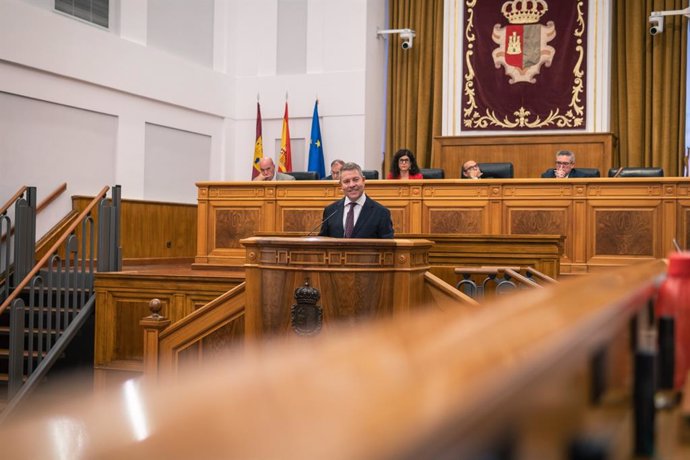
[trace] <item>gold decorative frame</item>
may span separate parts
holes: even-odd
[[[545,118],[533,114],[522,105],[513,112],[514,118],[510,119],[505,115],[502,120],[488,107],[483,114],[479,112],[475,96],[475,85],[474,80],[476,75],[472,63],[476,38],[474,22],[474,8],[479,0],[466,0],[466,18],[464,34],[467,45],[467,50],[464,57],[466,66],[463,93],[466,97],[466,105],[463,110],[463,127],[471,129],[486,128],[492,125],[498,128],[509,129],[522,128],[541,129],[550,127],[565,128],[579,128],[585,125],[584,105],[582,98],[584,91],[584,72],[583,68],[584,54],[585,24],[583,10],[584,0],[577,1],[577,26],[572,33],[576,44],[575,50],[578,54],[578,58],[572,71],[573,79],[571,90],[571,100],[568,105],[569,109],[563,114],[559,108],[551,110]]]

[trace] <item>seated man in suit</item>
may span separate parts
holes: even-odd
[[[462,178],[473,179],[480,179],[483,174],[478,165],[476,161],[472,160],[468,160],[463,164],[462,173]]]
[[[330,166],[331,170],[331,174],[330,175],[323,178],[325,180],[339,180],[340,176],[340,171],[342,167],[345,163],[343,160],[337,159],[332,162]]]
[[[293,176],[279,172],[275,172],[275,165],[273,159],[269,157],[263,157],[259,162],[260,174],[253,179],[255,181],[261,181],[284,180],[296,180]]]
[[[346,197],[329,205],[324,209],[323,220],[319,236],[325,236],[341,238],[393,238],[394,234],[390,211],[385,207],[364,194],[365,180],[360,166],[355,163],[345,163],[340,170],[340,185]]]
[[[580,178],[587,177],[586,175],[574,168],[575,160],[575,154],[571,151],[565,150],[561,150],[556,153],[556,168],[548,170],[540,176],[543,178]]]

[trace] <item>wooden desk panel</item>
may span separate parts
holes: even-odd
[[[682,247],[687,247],[690,240],[690,178],[594,178],[590,179],[526,179],[469,181],[460,179],[408,181],[379,180],[367,182],[367,194],[390,208],[396,234],[499,235],[565,235],[564,251],[561,261],[561,273],[582,273],[610,266],[625,265],[642,260],[664,258],[673,248],[672,239],[676,238]],[[228,183],[199,182],[198,246],[195,267],[240,266],[244,263],[244,251],[239,244],[240,239],[262,232],[310,232],[319,226],[324,206],[343,196],[337,182],[309,181],[265,183],[246,182]]]
[[[538,178],[547,169],[554,166],[555,154],[558,150],[572,150],[576,155],[576,166],[598,168],[602,175],[606,175],[608,170],[612,165],[613,135],[609,133],[542,134],[532,134],[527,135],[497,136],[440,136],[435,138],[433,144],[432,167],[443,168],[447,178],[459,178],[462,164],[470,159],[479,162],[513,162],[515,178]]]

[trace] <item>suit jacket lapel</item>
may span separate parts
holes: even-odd
[[[352,237],[357,237],[358,233],[361,229],[364,224],[367,220],[372,211],[373,207],[370,199],[367,198],[364,204],[353,229]]]
[[[337,208],[338,212],[331,218],[335,220],[334,224],[336,232],[341,238],[344,237],[344,228],[343,221],[344,215],[345,197],[338,203]]]

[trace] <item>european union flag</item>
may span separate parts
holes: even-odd
[[[323,149],[318,112],[318,100],[316,100],[314,108],[310,142],[308,166],[307,171],[315,171],[319,173],[319,178],[322,178],[326,176]]]

